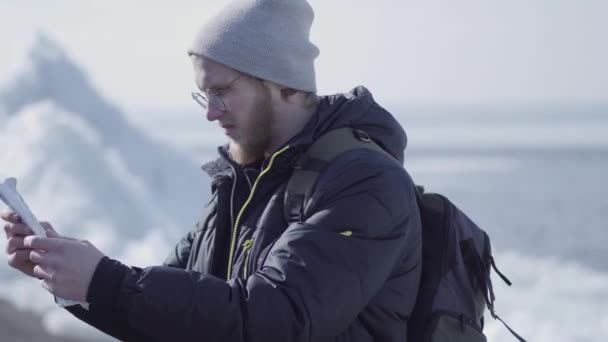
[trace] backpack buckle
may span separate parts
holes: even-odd
[[[300,223],[303,222],[304,200],[304,194],[288,194],[286,199],[286,203],[285,203],[287,211],[288,224],[291,223],[296,222]]]
[[[353,131],[353,135],[359,140],[366,143],[370,143],[371,142],[371,138],[370,137],[367,133],[363,131],[358,129],[354,129]]]

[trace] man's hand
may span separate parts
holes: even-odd
[[[21,222],[20,216],[11,211],[4,211],[0,216],[6,223],[4,227],[8,241],[6,249],[9,265],[32,277],[43,279],[42,286],[56,296],[61,298],[85,302],[90,282],[97,265],[104,255],[90,242],[59,236],[48,222],[40,222],[46,231],[47,238],[36,236],[30,228]]]
[[[29,260],[35,264],[32,270],[33,275],[43,280],[42,286],[54,295],[66,299],[81,302],[86,302],[88,288],[95,270],[99,262],[105,255],[88,241],[62,238],[47,238],[31,235],[24,238],[24,245],[28,248],[33,249],[29,254]]]
[[[29,258],[30,253],[32,250],[24,245],[24,238],[29,235],[33,235],[34,233],[29,227],[22,223],[20,218],[14,211],[7,210],[0,213],[0,218],[6,222],[4,228],[7,240],[6,251],[8,255],[8,263],[11,267],[15,268],[29,276],[35,277],[33,270],[35,265]],[[45,229],[48,237],[59,237],[50,224],[46,222],[41,222],[41,224]]]

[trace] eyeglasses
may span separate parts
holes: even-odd
[[[226,106],[221,96],[221,92],[228,90],[236,81],[240,79],[243,74],[240,74],[226,86],[222,88],[216,89],[206,89],[202,92],[198,92],[196,91],[191,93],[192,98],[205,110],[211,107],[215,108],[223,112],[226,111]]]

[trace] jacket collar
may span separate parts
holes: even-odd
[[[277,157],[274,162],[276,168],[291,167],[299,155],[319,137],[331,130],[343,127],[350,127],[363,130],[380,146],[398,160],[403,162],[404,151],[407,144],[407,138],[404,130],[394,117],[375,102],[370,92],[364,86],[359,86],[347,93],[325,96],[321,96],[317,110],[302,130],[282,146],[278,150],[288,145],[291,146],[288,150]],[[225,175],[230,176],[233,167],[241,167],[232,160],[227,152],[227,144],[218,148],[220,158],[205,164],[201,167],[213,178]]]

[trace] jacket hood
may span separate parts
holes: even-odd
[[[371,93],[368,89],[362,86],[358,86],[347,93],[325,96],[321,96],[318,110],[302,131],[287,143],[292,146],[303,145],[308,146],[319,137],[331,130],[344,127],[350,127],[364,131],[381,147],[402,163],[404,159],[404,152],[407,145],[407,137],[404,129],[391,114],[375,102]]]

